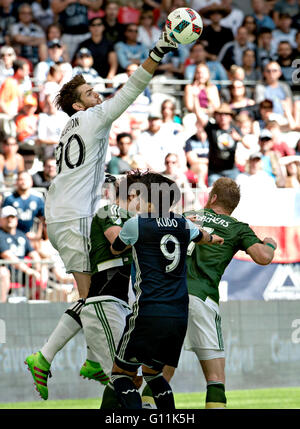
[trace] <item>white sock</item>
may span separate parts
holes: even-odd
[[[40,350],[43,355],[47,361],[51,364],[54,358],[58,351],[62,349],[82,328],[79,316],[82,307],[84,303],[84,300],[79,300],[69,309],[63,314],[56,327],[45,344]]]

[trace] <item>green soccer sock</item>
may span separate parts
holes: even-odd
[[[142,395],[142,400],[143,408],[156,408],[155,402],[153,396],[151,388],[146,383],[146,386],[144,388],[141,397]]]
[[[120,408],[120,405],[115,392],[113,388],[108,385],[107,385],[104,390],[102,398],[102,401],[100,409],[116,409]]]
[[[225,392],[225,387],[223,383],[215,381],[210,381],[207,383],[206,404],[205,408],[209,409],[216,408],[226,408],[226,401],[227,403]]]

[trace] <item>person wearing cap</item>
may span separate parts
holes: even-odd
[[[247,198],[247,194],[251,192],[257,192],[262,193],[276,189],[276,185],[274,180],[263,168],[263,161],[262,163],[263,154],[260,152],[256,152],[251,154],[246,164],[245,168],[245,172],[239,174],[236,179],[236,183],[241,187],[241,192],[242,198]]]
[[[284,187],[284,178],[283,171],[280,165],[279,160],[280,157],[277,152],[273,150],[274,143],[272,133],[267,129],[263,129],[260,134],[259,137],[260,152],[262,153],[262,159],[263,169],[274,181],[278,187]]]
[[[216,61],[219,53],[221,49],[225,44],[234,40],[234,36],[232,30],[228,28],[224,27],[220,24],[221,19],[225,17],[230,14],[230,9],[226,8],[222,5],[214,4],[202,10],[201,16],[204,18],[210,19],[210,24],[206,26],[201,38],[205,46],[207,53],[207,58],[212,61]]]
[[[247,143],[233,122],[233,112],[228,103],[223,103],[216,109],[215,109],[213,118],[208,117],[207,115],[203,114],[202,109],[196,109],[195,112],[199,122],[206,132],[209,143],[208,170],[208,186],[212,186],[217,179],[221,177],[228,177],[234,180],[237,176],[239,172],[235,163],[235,155],[238,142],[241,142],[246,148],[250,148]]]
[[[11,261],[11,264],[7,266],[9,268],[11,281],[16,281],[18,278],[17,272],[15,272],[15,278],[12,277],[12,267],[20,271],[28,276],[32,276],[37,281],[39,281],[41,277],[40,266],[38,263],[40,259],[38,252],[34,250],[29,240],[23,232],[17,228],[18,223],[17,210],[12,206],[6,206],[1,209],[0,216],[0,258],[6,260]],[[31,267],[23,261],[26,256],[36,263]],[[6,301],[8,291],[6,282],[6,290],[2,290],[2,302]],[[10,287],[9,282],[8,285]]]
[[[84,47],[82,47],[76,54],[76,58],[74,64],[73,73],[73,77],[79,74],[83,76],[87,83],[94,85],[101,79],[97,71],[93,67],[94,60],[90,50]]]
[[[112,79],[115,75],[117,71],[118,67],[118,62],[116,53],[114,50],[114,46],[112,42],[106,39],[104,32],[105,27],[102,20],[99,16],[93,18],[89,20],[89,28],[91,37],[85,40],[79,44],[76,52],[80,51],[82,48],[86,48],[90,51],[94,61],[93,65],[94,69],[98,72],[99,76],[105,79]]]
[[[51,66],[55,64],[64,62],[63,57],[63,45],[61,39],[54,39],[47,42],[47,58],[45,61],[41,61],[35,66],[34,71],[34,79],[36,85],[41,85],[45,83]],[[68,64],[68,68],[70,69],[70,73],[72,73],[72,68],[71,64]]]

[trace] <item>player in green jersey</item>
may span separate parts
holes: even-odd
[[[277,245],[273,238],[266,237],[262,242],[248,225],[233,218],[231,214],[238,204],[240,199],[240,189],[234,180],[227,178],[220,178],[214,184],[210,192],[208,202],[203,210],[185,212],[185,216],[192,220],[208,232],[219,235],[224,238],[223,246],[210,246],[206,245],[195,246],[192,242],[188,250],[187,265],[187,280],[189,295],[189,314],[188,327],[185,342],[185,349],[195,352],[200,363],[207,383],[206,408],[222,408],[226,407],[225,382],[225,357],[221,326],[221,319],[219,311],[219,283],[226,268],[238,250],[243,250],[251,257],[254,262],[260,265],[267,265],[272,262]]]

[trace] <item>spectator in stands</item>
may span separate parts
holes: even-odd
[[[17,21],[15,12],[14,14],[16,7],[16,3],[12,0],[2,0],[0,3],[0,46],[6,45],[10,45],[11,41],[9,35],[9,27]]]
[[[210,75],[212,81],[226,81],[228,78],[226,71],[221,63],[217,61],[207,61],[207,54],[202,41],[198,41],[193,45],[191,46],[190,51],[190,55],[186,60],[184,64],[184,78],[193,81],[194,77],[196,66],[200,64],[205,64],[209,67]]]
[[[206,132],[209,143],[208,181],[208,186],[212,186],[215,181],[216,180],[221,177],[228,177],[235,180],[239,172],[235,164],[235,155],[237,144],[240,140],[245,147],[248,147],[245,141],[238,131],[232,120],[233,118],[233,111],[227,103],[223,103],[215,110],[213,118],[210,118],[201,111],[201,109],[195,112],[200,123]]]
[[[9,188],[16,185],[17,176],[18,172],[22,171],[25,169],[23,157],[18,153],[18,144],[15,137],[11,136],[6,136],[2,142],[2,152],[0,155],[0,171],[3,177],[4,181],[4,185]]]
[[[178,186],[182,193],[182,199],[177,206],[180,213],[184,212],[183,211],[191,209],[195,200],[195,196],[193,192],[187,177],[182,169],[181,169],[178,155],[175,153],[168,153],[165,158],[165,170],[161,173],[167,177],[174,181]],[[176,205],[175,210],[176,212]]]
[[[196,174],[198,178],[198,187],[206,187],[208,171],[209,140],[208,142],[206,131],[205,133],[201,122],[197,121],[196,126],[196,133],[187,140],[185,144],[184,150],[185,150],[188,168]]]
[[[127,66],[131,63],[135,63],[139,65],[146,59],[148,55],[148,48],[137,41],[138,30],[138,26],[135,24],[127,24],[125,29],[124,36],[125,41],[120,41],[115,44],[115,50],[117,55],[120,71],[125,71]]]
[[[147,167],[156,172],[161,173],[165,169],[164,160],[167,153],[171,152],[174,145],[172,141],[166,139],[165,131],[161,131],[162,118],[160,114],[152,113],[148,117],[149,122],[149,126],[147,130],[141,133],[136,142],[137,148],[137,154],[140,155],[147,164]]]
[[[273,150],[277,152],[278,153],[280,157],[295,155],[295,150],[288,145],[287,142],[287,138],[285,133],[282,133],[281,128],[279,124],[276,120],[270,120],[266,122],[265,128],[271,132],[272,136],[273,146]]]
[[[207,53],[207,57],[209,60],[216,61],[219,53],[221,49],[225,44],[234,41],[234,36],[232,30],[228,28],[224,27],[220,24],[221,19],[225,17],[230,13],[230,9],[226,9],[225,7],[221,5],[214,4],[206,8],[202,13],[202,17],[210,20],[211,23],[205,27],[205,31],[201,34],[201,39],[205,47]]]
[[[283,74],[284,81],[291,85],[293,84],[293,74],[295,70],[295,68],[293,65],[294,58],[293,54],[293,50],[291,44],[287,41],[283,41],[279,42],[277,51],[278,55],[277,61],[281,68],[282,76]]]
[[[294,48],[296,47],[295,37],[297,32],[296,28],[292,28],[292,20],[291,16],[287,13],[281,13],[279,16],[278,24],[277,28],[273,31],[272,36],[273,34],[273,39],[274,49],[278,50],[277,49],[280,42],[285,41],[289,42],[293,49]]]
[[[299,29],[296,34],[295,38],[296,46],[293,50],[293,59],[300,59],[300,29]]]
[[[243,138],[244,143],[246,143],[246,146],[239,142],[238,142],[236,150],[235,159],[236,164],[240,171],[244,171],[247,161],[252,154],[260,151],[260,147],[258,143],[258,138],[260,131],[257,121],[256,122],[250,113],[245,110],[235,116],[235,123],[240,131]]]
[[[16,125],[17,139],[20,147],[30,146],[34,146],[37,137],[38,123],[38,115],[36,112],[38,108],[38,102],[36,96],[29,94],[24,97],[23,102],[23,107],[21,112],[15,119]]]
[[[222,63],[226,70],[229,70],[232,65],[242,66],[242,60],[243,52],[247,49],[255,49],[255,44],[248,41],[248,32],[247,28],[243,27],[239,27],[234,41],[226,43],[222,48],[220,52],[217,59]]]
[[[251,192],[260,192],[261,193],[271,191],[277,188],[274,179],[263,169],[263,165],[262,158],[263,156],[261,152],[257,152],[252,154],[251,154],[245,168],[245,172],[238,175],[236,179],[237,184],[241,187],[241,193],[245,198]]]
[[[32,176],[33,183],[33,187],[44,188],[48,190],[51,183],[51,182],[56,175],[57,174],[56,169],[56,161],[55,157],[49,157],[44,160],[43,165],[43,170],[36,173]]]
[[[83,76],[87,83],[94,85],[101,79],[98,73],[93,67],[94,60],[90,50],[83,47],[77,52],[76,57],[74,64],[73,71],[73,76],[80,74]]]
[[[7,77],[2,84],[0,88],[0,112],[7,114],[11,118],[17,115],[23,106],[23,97],[25,92],[31,91],[32,85],[29,76],[29,66],[26,60],[17,59],[13,64],[14,74],[12,77]]]
[[[297,0],[280,0],[276,2],[274,9],[274,15],[273,17],[276,23],[277,24],[278,24],[278,20],[280,16],[281,13],[289,14],[289,16],[294,17],[300,12],[299,1]]]
[[[44,103],[42,108],[42,112],[39,113],[38,121],[37,136],[35,143],[35,151],[41,160],[54,156],[55,149],[59,143],[60,136],[69,118],[67,114],[62,111],[57,109],[54,103],[54,98],[51,93],[45,95]]]
[[[260,68],[262,72],[263,71],[266,65],[270,62],[275,60],[276,58],[276,48],[275,50],[274,45],[272,42],[273,39],[272,30],[268,28],[262,27],[258,35],[257,59]]]
[[[254,100],[250,98],[247,97],[246,93],[246,89],[245,85],[242,81],[238,80],[234,80],[230,86],[229,88],[230,94],[230,106],[232,110],[236,113],[238,113],[242,110],[246,110],[250,106],[254,106],[255,104]]]
[[[299,189],[300,187],[300,156],[285,156],[279,160],[280,164],[284,169],[285,167],[285,188],[292,188]]]
[[[83,0],[79,1],[73,0],[66,1],[60,0],[52,0],[51,5],[54,14],[58,16],[58,21],[64,30],[62,37],[62,41],[66,44],[68,50],[69,58],[73,58],[75,52],[79,44],[90,37],[88,22],[88,9],[97,12],[100,8],[102,6],[103,0]]]
[[[195,108],[195,103],[198,103],[201,109],[203,109],[208,114],[212,113],[220,104],[220,99],[218,90],[217,86],[210,81],[210,74],[208,66],[204,64],[199,64],[196,68],[194,78],[192,83],[185,86],[184,91],[184,104],[189,112],[194,112]]]
[[[104,30],[105,28],[102,19],[99,17],[93,17],[89,22],[89,30],[91,34],[91,37],[80,43],[78,47],[77,52],[81,50],[81,48],[86,48],[90,51],[94,61],[93,66],[94,68],[102,78],[108,79],[112,79],[115,75],[117,71],[118,67],[118,61],[116,53],[114,50],[114,46],[112,42],[108,40],[104,34]]]
[[[269,16],[265,13],[266,9],[265,0],[252,0],[251,3],[251,7],[252,5],[253,13],[252,15],[255,19],[258,30],[259,32],[262,27],[270,28],[272,30],[276,29],[275,28],[275,24],[271,17]]]
[[[32,3],[32,8],[33,16],[36,22],[38,22],[46,33],[48,26],[54,23],[54,16],[53,11],[50,4],[50,0],[34,0]]]
[[[139,21],[138,30],[138,35],[137,40],[149,49],[151,49],[159,38],[162,31],[154,24],[154,16],[152,10],[142,10]]]
[[[258,34],[257,27],[255,19],[252,15],[246,15],[243,20],[242,24],[241,25],[248,29],[248,41],[252,43],[257,44],[257,38]]]
[[[221,4],[226,8],[230,9],[230,13],[226,17],[222,18],[221,22],[221,25],[227,28],[230,28],[235,36],[238,28],[241,26],[244,18],[244,12],[240,9],[233,5],[233,0],[222,0]]]
[[[116,140],[119,153],[117,156],[113,156],[110,161],[108,165],[107,170],[110,174],[123,174],[131,170],[131,163],[132,159],[129,152],[132,145],[132,138],[131,134],[127,133],[121,133],[117,135]]]
[[[283,172],[279,162],[279,156],[277,152],[273,150],[274,143],[273,142],[272,134],[269,130],[265,129],[261,131],[259,138],[260,151],[262,155],[263,170],[272,178],[278,187],[284,187],[284,181],[285,183]]]
[[[113,44],[123,40],[124,28],[123,24],[119,23],[118,19],[119,7],[120,7],[117,1],[112,0],[108,0],[106,3],[104,8],[105,16],[102,18],[104,26],[104,35],[107,40]]]
[[[22,3],[18,9],[18,21],[10,27],[9,32],[11,39],[13,45],[17,47],[17,54],[29,60],[34,67],[39,61],[39,51],[38,49],[39,45],[45,42],[45,34],[42,28],[38,25],[33,22],[32,6],[28,3]]]
[[[62,37],[63,32],[61,27],[59,23],[53,23],[47,27],[46,34],[46,39],[45,43],[41,44],[39,47],[39,55],[40,61],[45,61],[47,60],[49,55],[48,50],[48,44],[53,41],[59,40],[63,50],[62,51],[62,57],[63,61],[67,62],[71,60],[69,56],[67,47],[63,42],[61,39]]]
[[[245,80],[248,81],[256,82],[261,80],[262,76],[261,72],[257,69],[256,58],[256,51],[252,49],[247,49],[243,52],[242,61],[242,66],[245,72]]]
[[[138,67],[139,66],[135,63],[130,63],[126,68],[125,72],[120,73],[116,74],[113,78],[113,86],[114,88],[118,88],[126,82],[129,78],[135,71]]]
[[[293,20],[292,24],[293,28],[299,29],[300,27],[300,7],[299,0],[298,0],[299,10],[299,12],[295,15],[293,16]]]
[[[170,99],[167,99],[162,102],[160,111],[161,109],[162,122],[161,129],[163,130],[166,128],[171,134],[175,135],[183,131],[183,125],[181,124],[181,120],[178,116],[177,117],[175,112],[176,110],[176,103]]]
[[[14,73],[13,64],[16,59],[16,55],[14,49],[10,46],[5,46],[7,45],[0,47],[0,86],[7,77],[10,77],[14,75]]]
[[[49,41],[47,45],[47,57],[44,61],[40,61],[36,66],[34,70],[34,77],[36,85],[45,83],[48,74],[51,66],[55,65],[55,64],[63,62],[63,45],[60,39],[54,39]],[[69,64],[70,74],[73,67]]]
[[[265,99],[272,100],[273,104],[273,110],[274,112],[284,116],[284,109],[282,103],[283,100],[286,100],[289,105],[290,110],[292,111],[293,99],[291,90],[287,83],[283,82],[279,80],[282,74],[280,65],[275,61],[271,61],[265,66],[263,74],[264,82],[256,85],[255,90],[255,100],[258,104]]]
[[[11,266],[29,276],[32,276],[36,281],[41,279],[40,264],[36,264],[41,260],[38,254],[31,245],[29,240],[23,232],[17,228],[18,223],[17,210],[11,206],[2,207],[1,213],[0,226],[0,258],[5,260],[12,261],[11,265],[6,266],[9,268],[1,268],[1,302],[6,302],[10,286],[10,281],[15,279],[11,278],[10,272]],[[31,260],[36,262],[31,269],[28,264],[22,261],[25,257],[29,257]]]
[[[33,184],[32,177],[27,171],[22,171],[18,173],[16,185],[16,190],[10,195],[5,198],[2,205],[3,207],[8,206],[12,206],[17,210],[18,216],[18,227],[27,237],[31,242],[33,244],[41,239],[44,221],[44,202],[43,197],[37,195],[32,192],[32,188]],[[35,232],[35,223],[37,220],[38,224]]]

